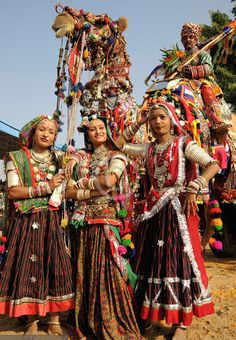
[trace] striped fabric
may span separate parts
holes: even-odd
[[[188,327],[191,323],[194,315],[200,317],[210,314],[214,312],[209,291],[206,290],[207,295],[202,297],[200,283],[194,272],[193,266],[188,256],[186,247],[183,241],[178,223],[177,217],[171,202],[168,202],[161,210],[150,219],[141,223],[138,228],[136,235],[136,255],[133,265],[133,269],[139,278],[135,292],[137,305],[140,317],[145,320],[149,319],[155,322],[159,320],[165,319],[168,324],[177,324],[182,323]],[[199,241],[199,250],[200,248],[200,241],[197,225],[191,235],[193,238]]]
[[[8,314],[9,316],[32,315],[38,315],[43,316],[48,312],[59,312],[68,310],[72,308],[74,303],[73,298],[72,274],[70,260],[66,250],[63,238],[59,224],[59,215],[57,211],[43,211],[31,214],[24,214],[14,213],[10,220],[11,221],[7,229],[7,253],[4,261],[2,264],[2,270],[0,282],[0,314]]]
[[[133,340],[141,339],[132,304],[132,300],[129,288],[112,254],[111,246],[104,232],[104,225],[99,225],[88,226],[78,232],[78,252],[77,275],[76,300],[76,321],[78,334],[82,333],[89,339],[105,339],[103,340],[116,339],[124,340],[128,339]]]

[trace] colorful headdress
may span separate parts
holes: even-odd
[[[98,119],[102,118],[103,121],[104,119],[104,117],[100,117],[99,113],[95,109],[91,109],[89,113],[88,112],[84,113],[83,110],[81,110],[82,118],[81,124],[77,127],[77,130],[80,132],[87,132],[85,131],[89,128],[90,122],[94,119]]]
[[[152,111],[154,109],[163,108],[168,114],[174,127],[175,133],[178,135],[184,134],[184,132],[177,115],[175,111],[175,107],[172,104],[159,100],[151,107],[150,111]]]
[[[194,34],[197,40],[199,41],[202,31],[202,30],[201,26],[193,23],[185,23],[182,28],[181,33],[181,37],[185,36],[189,34]]]
[[[61,112],[57,111],[52,114],[54,115],[40,115],[36,117],[29,122],[25,125],[23,127],[20,131],[19,136],[19,138],[21,146],[29,147],[31,145],[32,141],[33,134],[37,126],[41,121],[46,120],[51,120],[55,122],[57,129],[56,133],[58,133],[60,131],[60,127],[58,127],[62,124],[59,118]]]
[[[88,129],[90,125],[90,122],[95,119],[98,119],[104,122],[106,128],[108,139],[108,147],[112,149],[117,149],[117,146],[116,146],[112,137],[112,133],[109,124],[109,120],[105,116],[101,116],[98,111],[92,110],[91,110],[89,114],[86,114],[83,118],[82,116],[82,121],[79,127],[77,127],[78,132],[83,132],[84,134],[84,141],[86,149],[90,150],[94,149],[93,148],[88,138]]]

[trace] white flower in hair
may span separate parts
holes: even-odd
[[[181,114],[181,110],[179,109],[175,109],[175,111],[179,116]]]
[[[38,174],[36,174],[35,178],[38,183],[41,179],[40,175]]]
[[[46,178],[50,180],[53,178],[53,175],[49,173],[50,174],[47,174]]]
[[[53,165],[50,165],[49,168],[50,171],[55,171],[56,169],[57,168]]]

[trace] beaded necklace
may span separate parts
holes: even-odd
[[[162,188],[167,178],[169,178],[170,174],[168,174],[168,166],[169,164],[166,156],[167,156],[169,146],[172,144],[174,138],[171,136],[167,142],[165,144],[161,144],[155,143],[154,148],[154,162],[155,166],[154,175],[154,179],[156,179],[158,188]]]
[[[38,153],[31,149],[30,152],[30,161],[32,165],[33,170],[35,179],[39,184],[46,181],[51,180],[56,171],[56,167],[52,162],[52,153],[48,150],[42,153]]]
[[[50,151],[48,150],[44,151],[46,152],[38,153],[32,149],[30,151],[31,158],[33,158],[33,160],[39,163],[47,163],[48,161],[52,159],[52,155]]]
[[[103,145],[98,148],[94,150],[93,154],[91,156],[90,168],[92,176],[93,175],[97,175],[100,173],[101,167],[105,165],[107,162],[107,158],[106,156],[109,151],[104,145]]]

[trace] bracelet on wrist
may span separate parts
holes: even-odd
[[[78,201],[82,201],[90,198],[90,190],[88,189],[78,189],[76,195]]]
[[[78,180],[75,185],[76,185],[77,188],[85,189],[85,187],[83,183],[83,180],[86,178],[82,178]]]
[[[94,176],[92,179],[91,177],[88,181],[88,188],[92,190],[96,190],[96,188],[95,183],[96,179]]]

